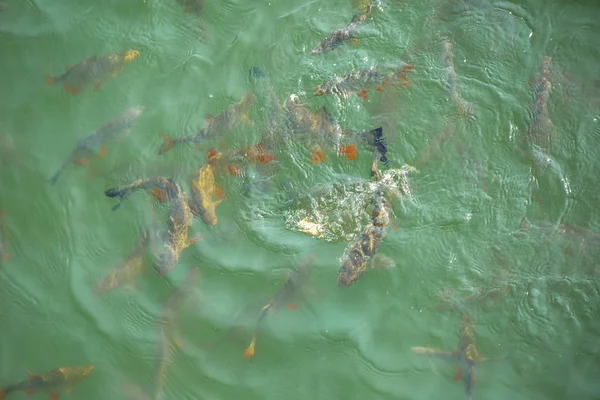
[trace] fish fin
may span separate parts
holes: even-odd
[[[102,159],[105,157],[107,152],[106,145],[102,144],[101,146],[100,144],[99,154],[99,158]]]
[[[88,159],[84,158],[78,158],[74,160],[75,161],[73,162],[82,167],[86,167],[88,163]]]
[[[377,254],[373,257],[372,266],[373,268],[377,269],[388,270],[396,267],[395,263],[391,258],[386,256],[382,254]]]
[[[96,91],[101,87],[102,83],[102,81],[98,81],[94,86],[93,90]]]
[[[166,152],[171,149],[174,145],[173,140],[170,138],[166,136],[159,133],[159,135],[164,141],[162,145],[159,150],[159,155],[160,155]]]
[[[231,175],[234,176],[234,177],[239,175],[241,170],[240,166],[239,165],[231,164],[229,165],[228,166],[228,170]]]
[[[10,254],[8,253],[4,253],[3,260],[4,261],[8,261],[10,258]]]
[[[187,241],[187,245],[189,246],[199,241],[204,239],[204,236],[200,234],[197,234],[191,237],[188,237]]]
[[[221,199],[221,200],[225,198],[225,195],[222,188],[220,186],[216,185],[215,185],[214,189],[214,193],[217,198]]]
[[[387,80],[383,80],[381,84],[376,90],[380,92],[383,92],[384,88],[388,85],[388,81]]]
[[[50,76],[45,76],[45,80],[49,85],[53,85],[54,83],[54,79]]]
[[[24,392],[28,395],[26,396],[32,396],[36,393],[35,392],[34,390],[28,390]]]
[[[355,144],[351,144],[349,145],[343,146],[340,150],[340,154],[341,154],[347,159],[351,161],[356,159],[357,155],[357,148]]]
[[[59,394],[56,392],[50,392],[49,395],[50,399],[53,400],[59,400]]]
[[[454,380],[457,381],[461,379],[462,377],[462,368],[459,366],[457,366],[456,373],[454,377]]]
[[[64,87],[67,92],[72,95],[77,95],[80,91],[81,90],[74,89],[71,85],[67,84],[64,84]]]
[[[287,308],[292,311],[295,311],[296,309],[296,305],[295,307],[294,303],[289,302],[287,303],[286,304],[286,308]]]
[[[313,164],[319,164],[325,160],[326,159],[326,155],[321,149],[319,146],[314,146],[316,147],[311,148],[311,154],[310,159]]]
[[[243,356],[244,359],[253,359],[255,354],[255,347],[256,335],[254,335],[250,344],[246,350],[244,351]]]
[[[215,148],[212,148],[208,150],[206,156],[206,160],[209,161],[218,156],[219,153],[218,152]]]
[[[359,45],[359,39],[355,38],[354,38],[350,40],[350,46],[354,47],[358,47]]]
[[[168,201],[168,195],[162,190],[158,188],[154,187],[153,187],[151,191],[154,198],[163,203]]]
[[[357,94],[357,96],[363,99],[363,101],[366,101],[368,97],[367,90],[365,89],[361,89]]]

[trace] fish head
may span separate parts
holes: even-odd
[[[324,50],[324,46],[320,43],[312,50],[310,54],[311,56],[315,56],[321,54]]]
[[[165,245],[163,251],[160,255],[159,261],[158,265],[156,269],[159,275],[162,276],[166,275],[169,272],[174,269],[178,262],[179,257],[179,253],[175,249],[170,246]]]
[[[326,95],[331,92],[331,85],[328,83],[324,83],[317,85],[313,90],[314,96],[321,96]]]
[[[124,53],[124,60],[127,61],[132,61],[137,57],[139,56],[140,52],[136,50],[129,50]]]

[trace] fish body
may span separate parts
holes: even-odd
[[[368,7],[368,11],[363,14],[354,16],[351,22],[338,29],[326,37],[311,51],[310,55],[314,56],[334,50],[349,40],[354,39],[359,27],[366,19],[368,12],[370,12],[370,7]]]
[[[88,58],[72,66],[68,67],[66,72],[60,76],[52,77],[48,76],[45,78],[48,84],[64,84],[65,89],[71,94],[75,95],[92,83],[96,85],[93,89],[97,90],[102,83],[102,80],[110,76],[115,77],[124,67],[128,63],[134,60],[140,53],[136,50],[129,50],[119,53],[112,53],[102,57],[94,56]]]
[[[336,77],[329,81],[321,83],[315,87],[313,91],[315,96],[331,95],[334,94],[346,98],[356,94],[366,100],[366,91],[374,88],[381,92],[390,83],[399,82],[406,86],[408,85],[406,74],[414,69],[414,65],[406,64],[397,70],[387,74],[380,73],[377,65],[367,69],[352,71],[346,73],[340,77]]]
[[[174,289],[168,297],[163,306],[158,325],[159,335],[159,345],[157,351],[157,360],[154,377],[155,385],[155,400],[164,398],[164,389],[166,385],[167,371],[170,361],[178,349],[183,346],[179,331],[179,327],[176,318],[178,312],[192,293],[199,279],[199,271],[195,268],[191,268],[187,273],[185,281],[179,286]]]
[[[106,143],[112,139],[127,132],[133,124],[141,115],[144,109],[143,105],[128,108],[120,115],[111,121],[101,126],[98,130],[78,141],[77,145],[58,171],[54,174],[50,181],[55,184],[64,170],[68,166],[73,162],[81,166],[86,166],[89,158],[95,154],[99,154],[100,159],[104,157],[106,153]]]
[[[197,176],[191,181],[191,188],[190,207],[191,211],[194,216],[200,216],[204,223],[212,226],[216,225],[218,220],[216,214],[216,206],[222,202],[222,190],[216,185],[215,178],[215,167],[212,161],[216,162],[222,155],[212,148],[208,153],[206,162],[200,169]]]
[[[86,366],[64,367],[52,370],[42,375],[35,375],[28,371],[28,379],[12,385],[0,389],[0,400],[4,400],[7,395],[13,392],[20,391],[25,391],[28,395],[32,395],[37,391],[44,391],[48,393],[52,400],[58,400],[59,397],[58,392],[65,389],[67,395],[76,385],[90,374],[94,367],[92,364]]]
[[[109,197],[119,197],[122,201],[114,206],[112,210],[116,210],[120,206],[121,202],[138,189],[151,189],[159,191],[164,197],[170,201],[170,206],[168,224],[168,228],[162,252],[161,252],[157,268],[157,272],[162,276],[171,271],[177,264],[182,251],[200,239],[200,236],[188,237],[188,230],[193,218],[192,212],[188,204],[188,197],[172,179],[161,177],[153,177],[151,178],[141,179],[130,184],[116,188],[108,189],[104,194]]]
[[[442,42],[443,48],[443,61],[448,75],[446,85],[447,90],[451,100],[457,108],[458,114],[473,115],[473,105],[469,102],[466,101],[461,98],[457,90],[456,79],[456,73],[454,67],[452,47],[450,40],[444,38]]]
[[[177,145],[182,144],[200,144],[206,140],[224,135],[241,122],[251,123],[248,116],[248,112],[255,101],[255,97],[252,93],[248,92],[242,98],[239,102],[230,106],[216,116],[208,114],[205,118],[205,127],[198,132],[192,135],[176,138],[163,137],[164,142],[159,150],[159,154],[163,154]]]
[[[528,132],[527,137],[545,151],[549,151],[550,141],[550,134],[551,124],[548,113],[547,104],[552,87],[550,80],[552,58],[546,55],[542,60],[538,76],[532,83],[534,98],[529,108],[530,120],[528,127]]]
[[[279,306],[284,303],[292,310],[296,308],[290,302],[293,296],[304,286],[308,283],[314,262],[314,254],[312,253],[305,256],[297,265],[284,285],[274,296],[261,310],[251,342],[249,346],[243,354],[243,358],[253,358],[255,353],[255,347],[258,331],[263,320]]]
[[[110,270],[103,279],[94,286],[93,291],[94,295],[102,295],[118,287],[123,287],[131,289],[135,288],[135,283],[138,276],[146,271],[146,265],[143,260],[144,254],[151,242],[151,237],[152,233],[148,230],[142,232],[141,236],[139,241],[124,261]]]

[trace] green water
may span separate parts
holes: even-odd
[[[8,10],[0,14],[0,206],[6,213],[8,260],[0,266],[0,386],[26,379],[26,371],[41,373],[61,366],[95,364],[94,372],[67,397],[75,399],[122,399],[124,384],[138,385],[151,394],[158,341],[157,320],[167,295],[185,279],[188,268],[200,269],[198,291],[178,313],[184,347],[174,356],[168,371],[166,399],[465,399],[462,382],[453,382],[453,366],[410,353],[414,345],[454,350],[457,345],[460,313],[438,308],[440,292],[450,289],[457,298],[481,294],[463,310],[473,316],[478,349],[484,357],[507,357],[479,365],[473,399],[596,399],[600,397],[598,240],[592,232],[600,232],[598,172],[600,167],[599,6],[593,1],[455,1],[450,4],[385,0],[383,12],[375,8],[359,32],[360,42],[314,58],[308,54],[324,36],[350,21],[354,12],[350,0],[207,1],[202,18],[186,12],[175,0],[80,1],[8,0]],[[409,175],[411,194],[393,202],[397,229],[387,234],[379,251],[394,260],[396,269],[372,270],[348,289],[336,286],[339,259],[348,243],[315,239],[284,227],[288,196],[346,177],[369,179],[370,154],[362,148],[355,162],[331,156],[322,164],[310,164],[307,148],[295,144],[273,164],[274,182],[246,195],[246,179],[225,175],[217,178],[227,198],[217,209],[219,223],[212,228],[195,219],[189,234],[200,233],[205,239],[185,250],[176,269],[162,279],[151,269],[138,279],[137,290],[118,288],[101,297],[92,296],[92,287],[127,255],[155,214],[164,225],[168,209],[143,192],[136,193],[115,213],[103,190],[149,175],[173,176],[187,192],[190,175],[203,164],[206,152],[183,146],[159,157],[160,132],[177,138],[203,128],[205,113],[217,114],[249,90],[248,70],[256,64],[266,71],[280,100],[295,92],[313,112],[325,104],[343,128],[361,130],[382,126],[389,145],[390,168],[414,164],[421,172]],[[553,130],[550,164],[538,178],[539,189],[532,190],[532,164],[516,150],[527,129],[533,93],[528,81],[537,74],[543,56],[552,56],[553,70],[548,108]],[[406,88],[369,93],[369,99],[312,96],[313,86],[345,72],[399,60],[415,65]],[[89,88],[76,96],[44,82],[44,75],[58,75],[68,66],[89,57],[129,49],[139,50],[141,55],[95,93]],[[71,166],[54,187],[47,182],[79,140],[135,104],[146,109],[127,137],[109,145],[105,159],[92,159],[86,168]],[[311,281],[314,291],[296,304],[296,311],[279,308],[262,326],[254,360],[242,359],[261,308],[285,282],[287,269],[311,251],[316,257]],[[223,137],[205,145],[234,150],[259,142],[269,105],[259,102],[250,115],[255,125],[242,124]],[[447,75],[442,56],[441,37],[452,40],[458,93],[474,105],[474,119],[455,115],[445,87]],[[549,227],[563,223],[591,231],[570,235]],[[517,235],[523,217],[539,226]],[[22,391],[9,398],[26,398]]]

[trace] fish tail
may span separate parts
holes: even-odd
[[[159,150],[159,155],[161,155],[169,150],[173,148],[174,144],[174,140],[164,135],[160,135],[164,142],[163,143]]]
[[[45,80],[49,85],[53,85],[54,83],[54,78],[48,75],[46,75],[44,79],[45,79]]]
[[[256,332],[253,335],[252,341],[251,342],[247,349],[244,351],[243,356],[244,359],[253,359],[254,357],[255,352]]]

